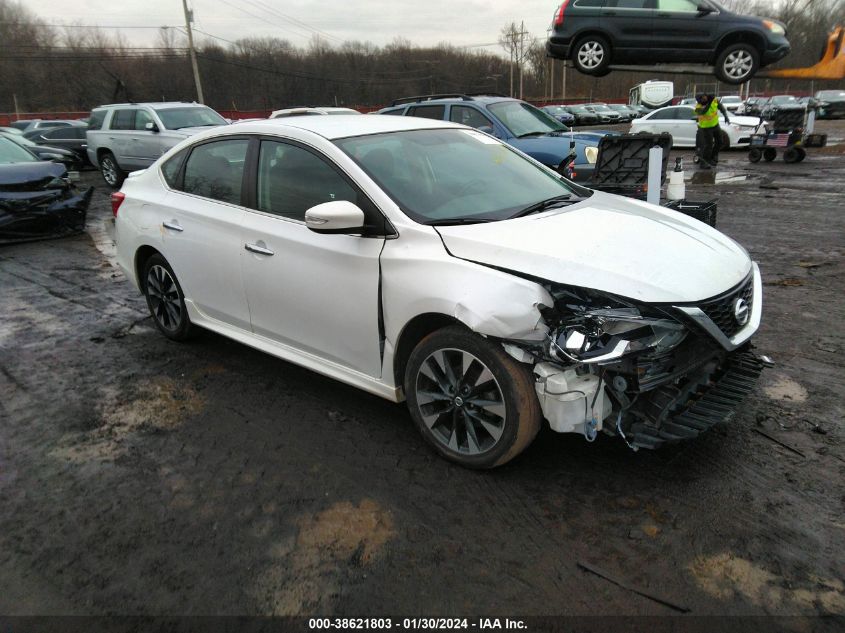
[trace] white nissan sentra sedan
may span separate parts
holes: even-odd
[[[405,401],[422,435],[443,456],[467,467],[490,468],[507,462],[530,445],[544,421],[556,431],[582,434],[590,442],[603,430],[636,450],[692,438],[730,416],[754,384],[767,360],[754,354],[749,342],[761,321],[762,291],[759,269],[742,247],[713,228],[671,210],[582,188],[491,136],[460,125],[412,117],[302,117],[237,124],[200,133],[175,147],[148,169],[131,175],[113,198],[119,263],[145,296],[158,330],[175,341],[187,338],[195,327],[205,328],[393,401]]]

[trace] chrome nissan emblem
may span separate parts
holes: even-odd
[[[743,299],[739,297],[734,304],[734,317],[736,321],[740,326],[744,326],[749,321],[749,308],[747,302]]]

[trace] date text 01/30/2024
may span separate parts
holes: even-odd
[[[401,619],[383,618],[309,618],[308,625],[309,630],[334,629],[350,630],[355,629],[384,630],[394,629],[409,630],[475,629],[482,630],[497,630],[501,629],[516,630],[523,630],[528,628],[523,620],[506,618],[480,618],[476,619],[460,618],[405,618]]]

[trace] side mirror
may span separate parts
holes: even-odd
[[[342,200],[337,200],[317,205],[307,210],[305,214],[306,226],[314,232],[324,234],[349,234],[360,233],[364,231],[365,218],[363,210],[353,203]]]
[[[492,135],[494,134],[494,128],[491,126],[486,125],[482,125],[477,128],[479,131]]]
[[[145,130],[150,131],[155,133],[159,132],[159,128],[155,122],[147,122],[145,125]]]
[[[699,2],[697,6],[697,10],[700,15],[706,15],[714,12],[716,10],[712,6],[704,2]]]

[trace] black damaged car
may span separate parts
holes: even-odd
[[[70,181],[66,168],[62,164],[39,160],[36,156],[7,138],[0,136],[0,244],[35,240],[74,234],[84,230],[86,216],[94,188],[80,190]]]

